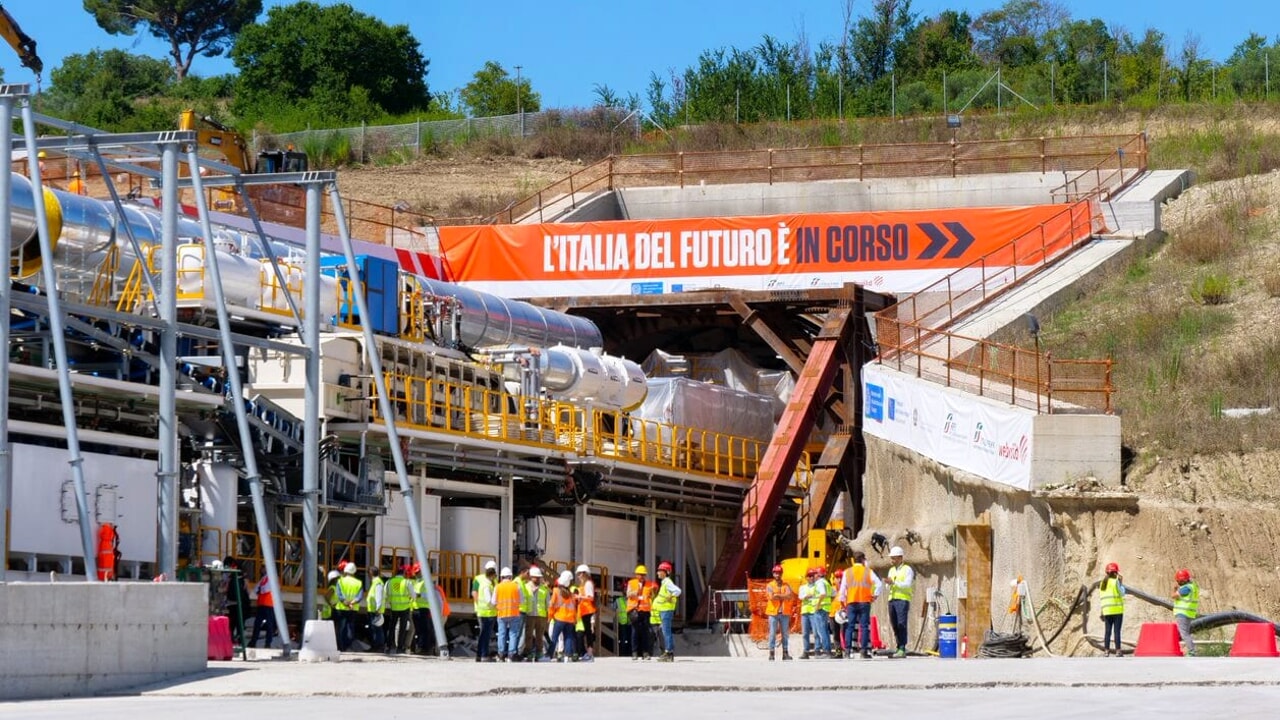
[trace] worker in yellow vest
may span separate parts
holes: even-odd
[[[672,578],[673,567],[670,562],[664,561],[658,565],[658,589],[653,600],[652,609],[659,617],[664,645],[664,652],[658,661],[674,662],[674,632],[673,628],[675,611],[682,591]]]
[[[802,652],[801,659],[808,659],[820,655],[820,644],[816,637],[818,631],[815,621],[815,612],[818,605],[824,599],[818,594],[816,585],[817,575],[817,567],[806,570],[805,582],[801,584],[798,593],[800,604],[802,643]]]
[[[889,615],[897,647],[893,657],[902,658],[907,655],[909,609],[913,594],[913,586],[915,577],[913,569],[904,562],[904,551],[900,546],[893,546],[889,554],[892,565],[886,574],[889,587]]]
[[[1192,579],[1190,571],[1186,569],[1179,569],[1175,576],[1177,584],[1173,594],[1174,606],[1173,612],[1182,642],[1186,646],[1186,656],[1195,656],[1195,646],[1191,631],[1191,621],[1197,617],[1200,594],[1200,590],[1198,586]]]
[[[782,657],[783,661],[792,659],[789,653],[788,637],[791,621],[792,604],[795,598],[795,591],[782,579],[783,569],[781,565],[775,565],[772,570],[773,579],[765,587],[766,601],[765,614],[768,620],[769,644],[769,660],[775,660],[775,648],[779,634],[781,637]]]
[[[430,616],[430,612],[432,596],[428,593],[419,563],[414,563],[410,568],[409,578],[411,598],[412,636],[410,645],[415,654],[426,655],[434,644],[434,631]]]
[[[483,572],[475,576],[472,583],[472,593],[473,607],[479,622],[479,634],[476,661],[495,661],[489,656],[497,627],[497,613],[495,592],[498,569],[495,561],[491,560],[485,563]]]
[[[542,570],[536,564],[528,569],[524,597],[528,608],[526,613],[523,652],[526,659],[532,661],[546,660],[550,659],[546,651],[550,590],[549,586],[545,584]]]
[[[549,610],[552,620],[552,627],[550,639],[550,653],[555,654],[558,646],[562,643],[560,660],[567,663],[576,659],[574,648],[574,629],[578,616],[577,604],[579,598],[571,589],[573,574],[565,569],[557,580],[557,587],[550,593]]]
[[[348,650],[354,641],[355,621],[355,614],[363,598],[363,583],[355,577],[358,567],[355,563],[348,562],[342,569],[343,576],[337,581],[337,601],[335,608],[338,625],[338,635],[337,640],[339,652],[344,652]]]
[[[1099,584],[1100,610],[1104,625],[1104,652],[1106,656],[1122,656],[1121,637],[1124,609],[1124,599],[1127,591],[1123,584],[1117,563],[1111,562],[1105,568],[1106,574]],[[1113,653],[1111,643],[1113,635],[1115,648]]]
[[[371,648],[372,652],[384,652],[386,648],[385,637],[386,585],[389,574],[389,569],[381,568],[378,574],[371,578],[366,598],[366,609],[368,621]]]
[[[408,651],[408,643],[412,635],[410,616],[413,606],[413,594],[410,581],[406,577],[407,566],[398,565],[393,576],[386,582],[386,621],[385,626],[387,651],[389,655]]]
[[[626,608],[632,635],[632,660],[650,660],[652,643],[651,619],[658,617],[652,613],[652,600],[657,591],[657,584],[647,578],[647,567],[642,564],[635,567],[635,577],[628,582],[626,589]],[[652,624],[660,624],[659,619]]]
[[[523,601],[523,587],[514,579],[511,567],[503,567],[500,573],[500,580],[495,589],[495,601],[497,624],[497,644],[498,660],[502,662],[519,661],[519,646],[523,629],[521,621],[520,606]]]
[[[335,570],[329,572],[327,578],[329,584],[322,584],[320,590],[316,594],[316,601],[317,615],[320,620],[329,621],[332,619],[332,606],[331,602],[332,592],[332,584],[338,579],[341,574]]]
[[[845,605],[846,618],[845,631],[846,658],[853,658],[855,649],[854,630],[856,625],[862,658],[867,659],[871,657],[870,619],[872,602],[881,592],[881,580],[866,563],[865,553],[861,551],[853,551],[853,565],[845,571],[839,593]]]

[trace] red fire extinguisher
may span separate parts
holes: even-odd
[[[962,638],[961,645],[961,658],[966,659],[969,657],[968,652],[968,639],[966,633]]]

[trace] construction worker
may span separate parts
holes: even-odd
[[[765,587],[766,601],[765,615],[768,619],[769,645],[769,661],[775,660],[775,649],[778,635],[781,634],[782,657],[784,661],[793,659],[789,653],[788,637],[791,618],[791,606],[796,594],[782,578],[783,569],[781,565],[775,565],[772,569],[773,578]]]
[[[475,576],[472,583],[472,593],[473,605],[479,624],[478,647],[476,661],[493,661],[490,655],[497,626],[497,613],[495,593],[498,570],[495,560],[486,561],[483,572]]]
[[[417,562],[410,567],[409,582],[411,601],[411,614],[413,629],[411,635],[411,649],[415,654],[426,655],[434,644],[434,629],[430,619],[431,598],[421,574],[421,567]]]
[[[256,647],[259,635],[265,625],[266,637],[264,648],[270,648],[278,630],[274,612],[274,599],[271,591],[268,576],[264,573],[255,589],[256,595],[256,612],[253,632],[248,647]]]
[[[497,631],[497,646],[498,660],[502,662],[511,662],[519,660],[519,647],[523,629],[520,614],[520,606],[523,601],[523,588],[513,577],[513,573],[510,567],[503,567],[500,573],[500,580],[495,589],[495,600]]]
[[[657,584],[647,579],[647,567],[642,564],[635,567],[635,577],[628,582],[626,589],[626,609],[632,634],[631,639],[632,660],[649,660],[651,656],[651,634],[650,623],[653,598],[657,591]]]
[[[829,610],[830,599],[835,595],[835,590],[827,580],[825,568],[820,566],[817,571],[814,587],[817,598],[813,616],[815,638],[819,657],[831,657],[831,652]]]
[[[333,584],[340,577],[340,573],[336,570],[328,572],[327,579],[328,583],[322,583],[320,590],[316,595],[316,599],[317,615],[320,620],[327,621],[331,621],[333,616],[333,608],[331,603]]]
[[[658,565],[658,589],[652,603],[652,613],[656,612],[659,616],[664,646],[664,652],[658,661],[674,662],[674,637],[673,630],[674,616],[678,600],[682,592],[681,588],[670,578],[674,568],[670,562],[664,561]]]
[[[82,196],[86,194],[86,189],[79,170],[75,170],[67,187],[67,191],[73,194]]]
[[[1173,610],[1176,622],[1182,642],[1186,646],[1186,656],[1195,656],[1195,646],[1191,631],[1191,621],[1197,617],[1200,591],[1199,587],[1192,579],[1190,571],[1186,569],[1179,569],[1175,575],[1177,586],[1173,593],[1174,606]]]
[[[550,593],[549,610],[552,620],[552,627],[550,639],[550,653],[555,654],[559,644],[561,648],[560,661],[567,662],[576,659],[574,652],[574,629],[577,619],[577,608],[578,596],[570,589],[574,575],[566,569],[560,575],[557,581],[557,587]]]
[[[337,602],[335,608],[338,625],[338,635],[337,639],[339,652],[344,652],[348,650],[354,641],[355,625],[355,612],[363,598],[363,583],[355,577],[358,567],[355,563],[347,562],[343,568],[341,577],[337,583]]]
[[[412,631],[410,619],[414,598],[410,581],[405,576],[408,566],[398,564],[392,577],[386,584],[386,621],[384,625],[387,654],[407,651]]]
[[[385,636],[386,584],[390,571],[385,568],[381,568],[378,574],[371,579],[366,598],[366,608],[368,620],[371,648],[373,652],[384,652],[386,647]]]
[[[802,652],[801,659],[809,659],[818,655],[820,646],[816,637],[817,629],[814,623],[814,614],[818,604],[821,600],[816,589],[817,568],[809,568],[806,572],[805,582],[799,587],[798,596],[800,601],[802,644]]]
[[[550,589],[543,581],[543,573],[537,565],[528,568],[528,580],[525,587],[525,596],[528,607],[525,626],[523,651],[527,660],[534,661],[548,659],[546,649],[546,641],[548,630],[548,620]]]
[[[892,565],[886,574],[889,587],[889,615],[897,646],[893,657],[901,658],[907,655],[909,609],[913,594],[914,570],[904,562],[904,551],[900,546],[893,546],[889,554]]]
[[[833,646],[831,656],[834,660],[843,657],[844,647],[842,622],[836,618],[845,616],[840,614],[844,606],[843,599],[839,596],[838,588],[843,579],[844,569],[837,569],[833,576],[827,607],[828,621],[828,626],[833,637]]]
[[[633,655],[632,646],[632,636],[629,615],[626,609],[627,599],[624,593],[619,593],[614,597],[615,615],[618,624],[617,633],[617,657],[624,657]]]
[[[853,551],[853,565],[845,571],[839,593],[845,605],[846,616],[845,633],[846,658],[852,658],[854,654],[854,630],[856,625],[862,657],[867,660],[871,657],[870,618],[872,601],[880,594],[881,582],[872,569],[866,565],[865,553],[861,551]]]
[[[1105,569],[1106,574],[1099,584],[1100,604],[1101,615],[1104,622],[1104,652],[1106,656],[1112,656],[1111,639],[1114,633],[1115,645],[1114,656],[1122,656],[1121,643],[1121,630],[1123,621],[1125,588],[1121,579],[1118,563],[1110,562]]]
[[[595,638],[594,620],[597,612],[595,587],[588,565],[580,564],[576,569],[579,603],[578,607],[580,628],[576,646],[581,650],[581,661],[592,661]]]

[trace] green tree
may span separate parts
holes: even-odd
[[[895,68],[895,50],[901,49],[901,42],[912,30],[915,20],[910,11],[910,0],[875,0],[870,14],[858,20],[851,32],[850,40],[851,54],[860,80],[866,84],[873,84],[890,73]]]
[[[101,28],[113,35],[134,35],[140,26],[144,26],[151,35],[169,43],[175,79],[181,80],[187,76],[195,56],[214,57],[222,55],[245,26],[253,23],[262,11],[262,0],[83,0],[84,10],[90,13]]]
[[[1069,13],[1059,4],[1050,0],[1009,0],[1002,7],[981,14],[973,23],[973,30],[976,52],[983,61],[989,64],[1007,67],[1021,67],[1039,62],[1048,50],[1048,36],[1069,21]]]
[[[915,25],[904,39],[897,59],[897,71],[909,79],[934,78],[944,71],[954,71],[978,66],[978,60],[973,50],[974,43],[970,28],[972,22],[968,13],[945,10],[937,16]]]
[[[91,126],[114,131],[141,130],[133,120],[139,111],[135,102],[139,97],[153,100],[173,85],[172,69],[165,61],[112,49],[67,56],[51,74],[51,85],[45,95],[45,111]],[[170,116],[166,125],[171,126],[176,120],[176,113]]]
[[[1141,95],[1156,101],[1161,95],[1161,87],[1165,56],[1167,51],[1165,37],[1159,30],[1148,28],[1140,41],[1135,41],[1132,35],[1126,32],[1122,33],[1118,39],[1119,45],[1118,68],[1117,77],[1114,84],[1117,89],[1117,96],[1123,100]]]
[[[514,114],[521,110],[525,112],[535,112],[540,110],[540,95],[532,90],[529,78],[522,76],[518,81],[509,75],[506,69],[500,64],[494,61],[488,61],[474,75],[471,81],[463,87],[460,94],[463,102],[475,117]]]
[[[240,73],[234,108],[241,116],[252,119],[293,112],[297,118],[320,119],[347,122],[373,119],[383,114],[401,114],[428,108],[430,97],[426,80],[428,62],[407,25],[388,25],[345,4],[321,6],[311,1],[270,9],[266,22],[244,27],[229,55]]]
[[[1096,102],[1102,99],[1110,68],[1115,66],[1117,43],[1102,20],[1095,18],[1091,20],[1077,20],[1069,22],[1050,35],[1054,47],[1053,58],[1060,69],[1059,94],[1067,102],[1077,103]]]
[[[1273,75],[1280,71],[1280,50],[1274,42],[1269,48],[1265,37],[1256,33],[1252,33],[1236,47],[1225,63],[1230,77],[1230,86],[1238,96],[1248,98],[1262,98],[1265,92],[1267,81],[1268,64]]]

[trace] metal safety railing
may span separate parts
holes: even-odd
[[[1064,173],[1064,182],[1071,183],[1065,173],[1085,171],[1074,179],[1078,186],[1091,171],[1101,185],[1114,186],[1115,180],[1105,169],[1114,166],[1117,147],[1125,150],[1118,162],[1129,158],[1130,169],[1119,174],[1132,176],[1133,168],[1146,168],[1146,139],[1140,134],[894,144],[875,144],[814,148],[774,149],[612,156],[546,186],[481,222],[506,225],[528,218],[542,222],[602,191],[629,187],[792,182],[847,179],[860,180],[905,177],[946,177],[1009,172]]]
[[[625,412],[590,409],[564,402],[511,394],[501,389],[389,372],[385,374],[397,422],[404,427],[496,440],[509,444],[530,446],[634,463],[664,470],[697,473],[728,480],[751,482],[769,442],[691,427],[629,417]],[[368,402],[372,422],[382,422],[378,403]],[[808,472],[808,454],[802,458],[801,472]]]
[[[1074,202],[1086,199],[1096,199],[1100,202],[1108,201],[1137,176],[1147,171],[1149,156],[1147,136],[1144,132],[1130,137],[1115,148],[1112,152],[1089,168],[1069,179],[1051,191],[1051,195],[1055,202]]]

